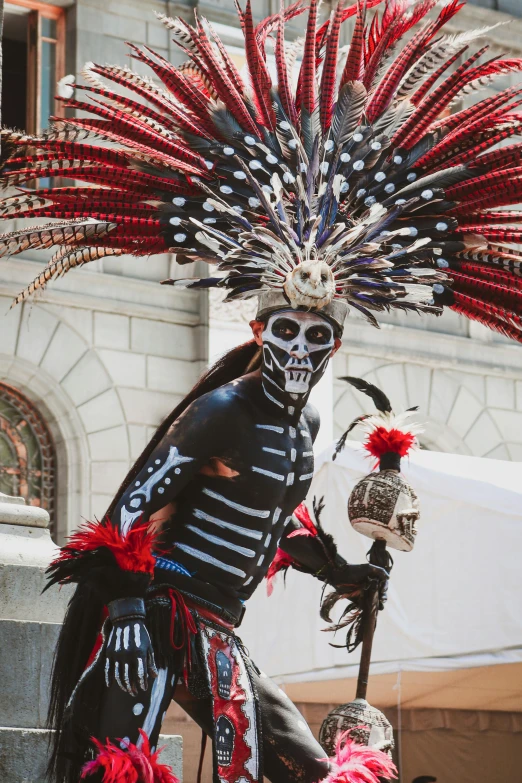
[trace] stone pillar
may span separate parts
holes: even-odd
[[[6,496],[0,492],[0,780],[4,783],[45,783],[45,769],[50,732],[45,728],[52,660],[60,627],[71,592],[70,588],[54,588],[41,595],[45,582],[45,571],[56,550],[48,531],[49,515],[41,508],[26,505],[23,498]],[[182,762],[181,737],[161,735],[159,746],[165,746],[161,761],[170,765],[181,780]]]

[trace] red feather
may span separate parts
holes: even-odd
[[[121,190],[110,190],[106,188],[89,186],[83,187],[68,186],[60,188],[48,188],[42,189],[32,192],[21,189],[22,193],[27,193],[44,198],[51,198],[55,201],[66,200],[70,198],[79,199],[83,198],[87,200],[91,199],[95,200],[105,198],[115,203],[121,202],[130,204],[143,199],[154,199],[151,196],[137,193],[131,193]]]
[[[51,565],[55,566],[64,561],[76,558],[80,553],[94,551],[103,547],[109,549],[113,554],[117,564],[121,569],[136,572],[154,573],[155,559],[152,554],[152,550],[155,540],[155,535],[145,523],[132,526],[125,538],[123,538],[119,529],[108,521],[102,522],[89,522],[85,524],[69,537],[67,544],[61,548],[60,553]]]
[[[237,1],[236,3],[245,40],[245,53],[252,87],[255,106],[259,115],[258,120],[269,129],[274,129],[275,119],[270,98],[271,79],[264,59],[261,53],[255,32],[250,0],[247,1],[245,12],[242,12]],[[257,135],[257,130],[254,125],[254,134]]]
[[[489,171],[472,178],[466,181],[452,185],[446,188],[445,193],[447,198],[460,201],[465,200],[467,196],[471,196],[470,200],[474,200],[473,197],[480,198],[483,192],[487,192],[492,188],[497,187],[503,183],[508,183],[512,184],[518,180],[514,179],[522,177],[522,165],[516,168],[501,170]],[[518,190],[517,186],[514,190]]]
[[[207,101],[201,93],[195,90],[191,84],[180,71],[176,69],[169,63],[167,67],[156,62],[141,49],[133,44],[129,43],[128,44],[132,51],[131,57],[140,61],[149,66],[151,69],[179,101],[183,103],[203,121],[207,115]]]
[[[460,272],[471,275],[473,279],[479,279],[488,280],[497,284],[517,289],[522,291],[522,279],[516,275],[516,273],[510,270],[489,265],[485,262],[482,263],[478,262],[473,263],[465,261],[456,260],[451,263]],[[451,274],[450,269],[447,274]]]
[[[300,74],[302,78],[301,99],[302,106],[311,115],[316,107],[317,98],[316,81],[316,49],[315,45],[317,12],[317,4],[318,0],[311,0],[303,57]]]
[[[285,571],[294,564],[293,558],[280,548],[278,548],[275,556],[266,574],[267,588],[267,593],[269,596],[273,593],[274,580],[279,571],[283,570]]]
[[[25,162],[31,162],[41,160],[64,159],[68,158],[73,159],[127,165],[129,154],[123,151],[74,142],[64,142],[55,140],[39,141],[38,148],[47,151],[36,155],[29,155],[17,158],[15,157],[10,158],[7,164],[9,169],[13,166]]]
[[[321,81],[321,103],[320,116],[323,132],[327,131],[331,124],[334,92],[335,87],[339,39],[343,10],[343,0],[339,0],[331,22],[327,43]]]
[[[154,109],[139,102],[108,89],[103,89],[91,86],[83,85],[75,85],[76,91],[82,91],[108,99],[109,103],[113,101],[117,103],[119,108],[122,106],[130,110],[128,115],[134,117],[141,121],[143,117],[147,117],[165,128],[175,131],[177,127],[175,122],[169,117],[161,114]]]
[[[269,16],[264,19],[256,26],[255,31],[257,41],[261,50],[263,51],[268,35],[278,27],[282,17],[283,22],[288,21],[300,15],[306,11],[306,6],[303,6],[303,0],[297,0],[285,9],[284,6],[284,0],[282,0],[280,12]]]
[[[453,74],[448,77],[429,95],[418,105],[416,110],[392,138],[392,144],[402,146],[408,150],[419,139],[423,136],[425,131],[431,123],[459,92],[464,83],[472,64],[484,54],[488,47],[486,46],[469,57]],[[414,94],[412,102],[416,103]]]
[[[387,52],[394,47],[397,41],[429,11],[433,5],[432,0],[425,0],[417,5],[410,14],[405,14],[405,5],[399,0],[395,2],[387,2],[384,13],[380,24],[376,13],[372,22],[365,60],[365,71],[362,80],[368,91],[372,87],[374,80]]]
[[[74,202],[66,205],[67,209],[60,209],[56,206],[52,206],[45,208],[26,210],[12,211],[9,216],[12,219],[21,216],[33,218],[42,217],[64,220],[68,220],[80,218],[93,218],[99,220],[117,223],[126,223],[125,218],[142,220],[147,218],[148,211],[143,209],[124,206],[114,211],[108,211],[103,209],[101,205]],[[153,226],[155,230],[156,235],[161,228],[161,223],[155,219],[153,223],[142,224],[149,226]],[[109,210],[115,210],[115,207],[109,205]]]
[[[467,227],[474,224],[481,225],[486,224],[501,224],[519,222],[522,218],[521,212],[513,210],[507,211],[481,211],[469,213],[466,217],[463,216],[459,218],[459,227]]]
[[[115,187],[127,188],[140,191],[143,196],[145,190],[158,191],[164,191],[173,195],[193,195],[198,192],[188,184],[184,185],[172,180],[151,175],[144,172],[134,171],[108,166],[86,166],[76,168],[51,166],[43,168],[34,167],[9,174],[2,175],[6,184],[14,185],[35,179],[35,175],[42,177],[68,176],[74,172],[74,179]]]
[[[340,81],[339,90],[346,82],[359,80],[361,73],[363,60],[364,46],[364,36],[366,12],[366,4],[365,0],[361,0],[358,4],[357,16],[354,29],[352,36],[348,55]]]
[[[228,77],[233,84],[238,94],[241,95],[245,93],[245,86],[235,64],[231,58],[226,48],[219,37],[215,32],[211,25],[209,24],[210,29],[212,33],[214,41],[218,49],[223,61],[224,67]]]
[[[372,122],[381,115],[390,103],[402,78],[409,68],[412,62],[414,57],[418,56],[419,47],[424,44],[425,31],[420,29],[406,45],[391,66],[376,89],[374,94],[366,110],[366,112],[369,122]]]
[[[366,450],[373,456],[379,459],[385,454],[390,452],[398,454],[402,457],[406,456],[415,442],[415,436],[409,432],[404,432],[395,428],[389,429],[383,426],[377,426],[367,437],[363,445]]]
[[[450,9],[452,17],[462,6],[454,1],[447,7],[442,10],[437,19],[418,31],[406,45],[391,65],[378,86],[366,111],[370,123],[381,115],[388,106],[397,90],[402,79],[414,62],[420,58],[427,49],[428,45],[447,20],[446,11]],[[401,36],[431,10],[437,3],[433,0],[425,0],[424,4],[419,4],[413,11],[412,16],[400,29]]]
[[[424,166],[435,161],[439,162],[450,156],[453,147],[457,153],[462,152],[462,142],[466,141],[473,146],[477,156],[481,150],[477,142],[480,138],[479,133],[483,130],[494,129],[504,121],[502,115],[508,108],[501,105],[506,103],[516,94],[522,91],[510,89],[502,94],[489,98],[448,118],[444,118],[432,124],[429,129],[431,133],[440,127],[444,127],[445,137],[416,163],[416,167]],[[488,140],[484,143],[491,147],[493,143]]]
[[[191,117],[177,105],[165,97],[157,95],[153,89],[145,89],[142,85],[130,83],[119,73],[114,71],[109,67],[104,67],[96,65],[90,70],[95,73],[124,87],[132,91],[148,102],[154,105],[162,111],[168,113],[177,123],[182,128],[196,135],[206,138],[211,138],[208,132],[205,131],[200,122],[194,123]]]
[[[336,743],[336,752],[333,758],[327,759],[330,763],[330,772],[322,783],[380,783],[380,779],[388,779],[397,778],[397,769],[389,756],[383,752],[356,742],[350,738],[350,730],[340,735]]]
[[[514,98],[522,92],[521,88],[510,87],[471,106],[434,122],[430,127],[430,132],[440,127],[444,127],[446,132],[450,132],[457,128],[459,129],[463,126],[470,120],[474,122],[485,115],[490,116],[491,112]]]
[[[513,243],[520,243],[522,240],[522,230],[517,230],[513,227],[507,228],[498,227],[495,225],[491,226],[485,225],[480,226],[472,226],[468,231],[475,233],[479,233],[490,241],[497,241]]]
[[[312,520],[305,504],[301,503],[294,511],[294,515],[301,524],[302,528],[291,533],[289,537],[299,534],[305,534],[314,537],[318,535],[318,531]],[[302,533],[301,531],[307,531]]]
[[[171,768],[158,762],[158,759],[161,749],[151,754],[149,739],[143,730],[139,729],[142,742],[141,748],[129,742],[125,742],[125,750],[107,740],[105,744],[92,737],[92,742],[98,752],[95,759],[86,763],[83,767],[81,775],[82,780],[95,774],[100,775],[100,783],[179,783]]]
[[[483,166],[491,169],[500,168],[507,168],[509,164],[520,164],[522,161],[522,143],[514,143],[491,151],[480,156],[473,160],[470,164],[471,167],[479,167]]]
[[[464,46],[447,60],[428,78],[424,80],[422,84],[410,98],[411,102],[416,106],[418,106],[431,89],[445,72],[449,68],[461,57],[468,47]]]
[[[190,164],[176,158],[176,152],[172,148],[165,153],[160,150],[161,143],[155,138],[147,138],[147,134],[142,133],[137,129],[125,128],[125,124],[116,121],[97,119],[72,118],[66,121],[68,126],[94,131],[98,135],[107,140],[125,144],[129,148],[136,150],[156,162],[184,173],[196,175],[200,177],[208,177],[208,172],[204,163],[197,168]],[[51,120],[58,119],[52,116]]]
[[[221,99],[236,119],[244,128],[257,133],[256,126],[246,108],[242,95],[238,91],[219,61],[197,15],[196,14],[197,34],[193,34],[193,39],[206,66],[212,79],[213,86]],[[252,28],[247,14],[247,31]],[[247,49],[247,60],[248,58],[248,47]]]
[[[281,15],[277,35],[275,51],[275,55],[278,84],[278,93],[284,110],[291,123],[297,125],[297,115],[290,85],[285,53],[284,36],[284,19],[282,13]]]
[[[492,123],[492,127],[481,132],[475,133],[467,138],[462,146],[465,148],[461,151],[457,150],[452,151],[446,160],[452,166],[467,164],[471,167],[480,167],[481,158],[477,157],[482,153],[514,135],[519,134],[519,122],[507,127],[503,117]],[[506,154],[505,164],[512,162],[520,162],[520,157],[515,157],[511,158]],[[499,154],[498,157],[498,165],[489,168],[505,168],[502,164],[504,156]],[[502,153],[501,149],[493,151],[496,153]],[[440,161],[436,162],[440,165]]]
[[[468,318],[479,322],[493,330],[522,344],[522,319],[518,318],[514,319],[510,313],[459,292],[453,291],[452,294],[454,302],[448,306],[454,311]]]
[[[124,136],[130,135],[143,141],[151,146],[153,150],[161,150],[167,154],[173,155],[176,161],[182,161],[191,164],[188,170],[194,173],[201,174],[204,170],[204,162],[201,156],[193,152],[183,144],[171,140],[146,125],[139,120],[124,113],[120,110],[70,99],[62,102],[66,108],[72,108],[78,111],[85,111],[111,121],[112,128],[121,128]]]
[[[468,294],[472,296],[477,296],[491,304],[496,304],[502,307],[507,307],[514,312],[522,314],[522,292],[517,286],[512,286],[509,280],[507,285],[489,280],[484,280],[457,270],[449,269],[448,273],[454,281],[453,290],[457,290]]]

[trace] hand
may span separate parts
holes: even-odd
[[[137,696],[139,691],[147,691],[149,683],[149,677],[155,678],[158,673],[156,668],[151,640],[145,623],[143,599],[120,599],[109,604],[109,612],[113,626],[107,644],[105,666],[105,680],[108,688],[114,680],[122,690],[132,696]],[[143,614],[136,610],[143,606]]]
[[[384,568],[367,563],[354,565],[354,564],[345,563],[332,569],[328,575],[328,583],[332,585],[338,593],[345,593],[351,595],[355,600],[358,596],[362,597],[373,581],[378,588],[379,594],[379,609],[383,609],[387,598],[387,594],[389,574]]]

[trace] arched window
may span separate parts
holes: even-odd
[[[43,507],[50,514],[52,527],[53,520],[55,489],[55,451],[52,438],[44,419],[32,403],[13,387],[0,383],[0,492],[10,495],[21,496],[31,505]]]

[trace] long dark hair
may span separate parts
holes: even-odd
[[[204,373],[192,389],[159,426],[150,441],[129,471],[119,488],[117,493],[107,511],[107,517],[111,517],[118,503],[126,489],[146,463],[150,455],[163,438],[171,426],[192,402],[205,394],[238,378],[242,375],[258,368],[261,362],[261,350],[253,339],[227,352],[209,369]]]

